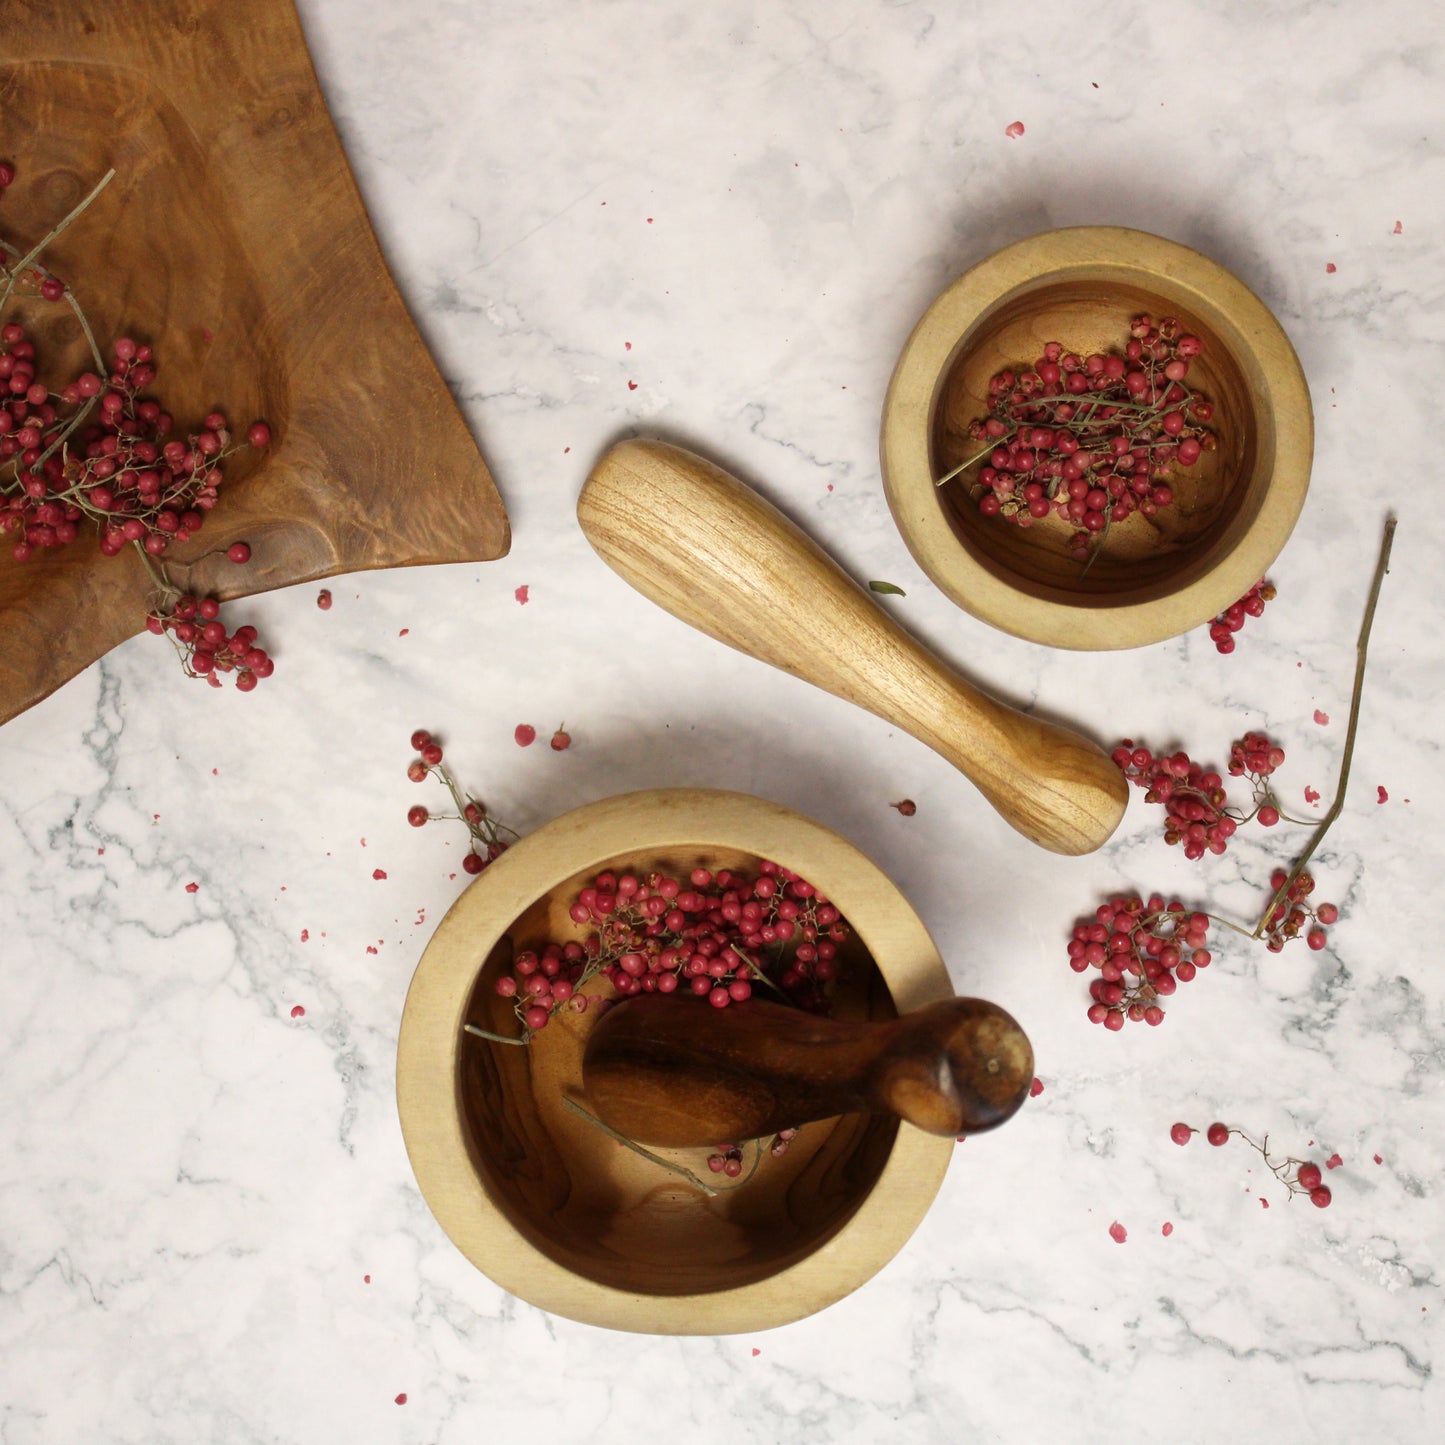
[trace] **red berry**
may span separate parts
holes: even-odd
[[[320,610],[329,610],[332,605],[332,595],[329,589],[323,589],[318,593],[317,600],[317,605]]]
[[[414,761],[408,766],[407,775],[412,782],[423,782],[429,773],[425,764],[419,761]]]
[[[1211,1145],[1218,1146],[1224,1145],[1228,1140],[1230,1132],[1227,1126],[1220,1122],[1215,1122],[1209,1126],[1206,1137]]]
[[[409,823],[416,828],[422,826],[427,822],[429,817],[428,811],[423,805],[414,805],[408,811],[407,818]]]
[[[1300,1187],[1307,1191],[1312,1191],[1320,1186],[1322,1178],[1320,1167],[1310,1161],[1300,1166],[1297,1176],[1297,1181]]]
[[[1306,940],[1310,949],[1316,951],[1324,949],[1327,944],[1327,935],[1323,929],[1316,928],[1309,931]]]
[[[410,744],[413,749],[419,752],[432,741],[432,735],[424,729],[418,729],[411,734]]]
[[[1170,1132],[1171,1139],[1178,1145],[1182,1146],[1188,1144],[1195,1131],[1185,1123],[1180,1122],[1173,1125]]]
[[[271,431],[269,427],[264,421],[256,420],[251,423],[247,430],[247,441],[254,447],[260,448],[269,445],[271,438]]]
[[[563,751],[570,747],[572,741],[569,734],[560,726],[550,739],[550,748],[555,751]]]
[[[517,744],[522,747],[530,746],[536,739],[536,729],[528,724],[519,724],[514,730],[514,737]]]
[[[433,741],[428,741],[420,749],[423,762],[430,767],[435,767],[443,761],[443,749]]]
[[[1332,1200],[1332,1193],[1328,1187],[1321,1185],[1310,1192],[1311,1202],[1318,1208],[1328,1207]]]
[[[1321,903],[1316,910],[1316,915],[1320,923],[1327,925],[1331,925],[1338,921],[1339,913],[1337,906],[1331,903]]]
[[[227,550],[227,556],[232,563],[243,564],[249,561],[251,557],[251,547],[243,541],[238,541],[230,546]]]

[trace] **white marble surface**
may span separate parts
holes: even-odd
[[[277,653],[277,675],[249,698],[188,683],[154,638],[134,639],[0,734],[0,1442],[87,1441],[827,1440],[1438,1439],[1445,1419],[1441,1358],[1445,1003],[1432,899],[1441,871],[1442,512],[1435,498],[1445,202],[1445,19],[1424,3],[1122,5],[735,4],[302,0],[324,86],[395,274],[497,473],[516,539],[504,562],[339,578],[327,613],[307,586],[246,605]],[[755,1337],[638,1340],[555,1319],[498,1291],[457,1253],[432,1221],[409,1172],[392,1099],[402,998],[430,930],[464,885],[453,837],[408,829],[407,735],[419,724],[445,731],[458,772],[523,831],[581,802],[639,786],[694,783],[752,790],[822,818],[875,856],[909,894],[965,989],[997,999],[1031,1030],[1046,1091],[1008,1128],[962,1146],[926,1224],[878,1279],[818,1317]],[[879,486],[875,435],[892,359],[923,306],[950,277],[1000,244],[1052,225],[1131,224],[1198,246],[1254,285],[1295,340],[1317,404],[1317,472],[1300,526],[1272,573],[1282,595],[1224,659],[1201,632],[1132,654],[1071,656],[1006,638],[958,612],[917,570],[891,524]],[[688,631],[631,592],[590,553],[572,517],[577,488],[604,445],[632,429],[688,441],[760,484],[859,575],[902,585],[889,610],[959,664],[1110,741],[1122,730],[1221,761],[1232,737],[1263,725],[1288,748],[1284,793],[1331,792],[1348,708],[1354,637],[1384,511],[1400,511],[1348,803],[1320,858],[1321,889],[1345,910],[1324,954],[1221,945],[1216,966],[1177,996],[1162,1030],[1091,1028],[1062,949],[1069,924],[1108,888],[1156,885],[1247,917],[1284,836],[1193,867],[1164,847],[1138,795],[1114,843],[1084,860],[1050,858],[1013,835],[943,761],[880,722]],[[1174,1148],[1167,1126],[1219,1118],[1342,1158],[1329,1211],[1261,1204],[1243,1149]],[[570,752],[516,748],[513,726],[567,722]]]

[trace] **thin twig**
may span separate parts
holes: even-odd
[[[521,1038],[503,1035],[469,1024],[463,1024],[463,1031],[490,1041],[506,1044],[527,1047],[529,1040],[525,1037]]]
[[[65,298],[80,324],[89,346],[97,372],[103,376],[108,371],[88,320],[70,288],[66,287]]]
[[[0,297],[0,312],[7,305],[11,297],[16,281],[25,271],[64,230],[78,218],[108,184],[115,174],[114,168],[108,170],[91,192],[27,254],[17,262],[10,274],[4,293]]]
[[[781,987],[770,978],[757,966],[755,962],[734,943],[730,943],[729,947],[744,963],[756,978],[765,984],[781,997],[786,997]]]
[[[615,1141],[664,1169],[680,1176],[710,1197],[716,1197],[718,1192],[685,1167],[674,1163],[655,1154],[610,1127],[564,1095],[561,1100],[564,1106],[585,1119]]]
[[[992,441],[984,448],[959,464],[935,481],[935,486],[940,487],[967,469],[985,456],[989,455],[1017,432],[1017,428],[1001,437]]]
[[[1342,809],[1349,777],[1362,698],[1369,640],[1383,580],[1387,572],[1397,520],[1392,515],[1386,520],[1380,552],[1357,642],[1357,661],[1348,727],[1334,800],[1313,834],[1309,844],[1273,897],[1253,932],[1254,938],[1259,938],[1297,880]]]

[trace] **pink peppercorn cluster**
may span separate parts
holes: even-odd
[[[1241,598],[1215,617],[1209,628],[1210,637],[1220,654],[1229,654],[1235,650],[1234,634],[1242,629],[1247,618],[1261,616],[1267,602],[1274,600],[1278,593],[1274,585],[1263,579],[1257,583]]]
[[[155,609],[147,616],[146,627],[155,635],[170,635],[181,653],[183,665],[189,676],[204,677],[212,687],[221,687],[220,674],[234,672],[236,690],[243,692],[253,691],[259,681],[270,676],[274,670],[274,664],[268,653],[257,645],[258,629],[247,624],[231,633],[219,619],[220,605],[214,597],[202,597],[180,594],[168,607]]]
[[[1335,904],[1326,902],[1311,906],[1307,901],[1315,887],[1315,880],[1309,870],[1302,870],[1292,879],[1284,869],[1276,869],[1271,878],[1271,886],[1277,896],[1283,888],[1284,894],[1272,907],[1265,920],[1265,946],[1272,952],[1280,952],[1287,943],[1304,933],[1308,947],[1314,951],[1324,950],[1328,942],[1326,928],[1339,920],[1339,909]]]
[[[999,371],[989,381],[989,415],[971,424],[968,435],[988,447],[942,479],[946,481],[986,454],[987,462],[978,475],[980,513],[1028,527],[1054,514],[1078,527],[1069,542],[1070,552],[1082,561],[1111,524],[1125,521],[1135,511],[1150,517],[1175,499],[1169,481],[1172,465],[1192,466],[1217,443],[1205,424],[1213,417],[1213,405],[1185,385],[1192,361],[1204,347],[1172,317],[1155,324],[1146,313],[1133,319],[1123,355],[1098,352],[1082,356],[1051,340],[1030,369]]]
[[[1199,969],[1209,966],[1212,956],[1206,948],[1210,920],[1206,914],[1189,910],[1156,894],[1145,903],[1137,896],[1113,896],[1097,908],[1093,917],[1078,921],[1067,948],[1071,967],[1078,974],[1095,970],[1099,976],[1091,980],[1088,1018],[1113,1032],[1122,1029],[1126,1020],[1157,1026],[1165,1019],[1159,1000],[1175,993],[1179,982],[1193,981]]]
[[[432,775],[446,787],[457,810],[451,814],[433,814],[421,803],[409,808],[407,818],[412,827],[421,827],[432,821],[449,819],[464,822],[470,835],[471,847],[462,860],[463,870],[470,875],[478,874],[501,854],[517,836],[514,830],[490,817],[485,804],[478,798],[462,793],[445,764],[442,746],[427,729],[417,729],[411,734],[410,745],[418,755],[407,767],[408,779],[419,784]]]
[[[740,1144],[723,1142],[715,1145],[713,1151],[707,1158],[708,1169],[715,1173],[723,1173],[730,1178],[736,1178],[741,1175],[743,1166],[742,1150]]]
[[[725,1142],[713,1145],[713,1152],[706,1158],[709,1171],[725,1174],[728,1178],[736,1178],[742,1173],[743,1163],[742,1144]],[[766,1146],[769,1154],[775,1158],[782,1157],[799,1131],[793,1127],[780,1131]],[[754,1167],[761,1158],[762,1140],[757,1140],[758,1152]]]
[[[1206,1137],[1212,1146],[1223,1147],[1231,1136],[1237,1136],[1262,1155],[1267,1166],[1278,1180],[1285,1185],[1290,1195],[1306,1194],[1317,1208],[1327,1208],[1332,1201],[1332,1192],[1322,1181],[1321,1167],[1313,1162],[1290,1157],[1277,1163],[1269,1155],[1267,1134],[1262,1144],[1255,1141],[1242,1130],[1230,1127],[1221,1122],[1214,1122],[1207,1128]],[[1187,1145],[1198,1130],[1182,1121],[1171,1126],[1170,1135],[1174,1143],[1181,1146]],[[1338,1162],[1337,1156],[1330,1161],[1332,1165]]]
[[[220,411],[209,414],[198,431],[183,439],[171,437],[173,419],[154,401],[139,396],[157,375],[151,349],[124,337],[117,341],[107,378],[88,370],[54,394],[36,379],[36,350],[21,326],[13,322],[0,327],[0,379],[11,396],[0,408],[0,529],[19,535],[12,548],[16,561],[28,561],[37,550],[60,547],[75,541],[86,519],[99,525],[101,554],[115,557],[131,542],[151,556],[163,556],[172,540],[183,542],[202,529],[206,514],[217,504],[221,462],[236,450],[226,417]],[[270,428],[258,420],[248,429],[247,442],[255,447],[269,444]],[[78,424],[98,408],[99,420],[85,427]]]
[[[822,1014],[828,1010],[826,987],[838,974],[838,947],[850,934],[836,907],[798,874],[773,862],[762,861],[755,876],[738,870],[694,868],[684,881],[663,873],[603,872],[581,890],[568,911],[573,923],[591,928],[584,941],[548,942],[539,954],[531,949],[518,954],[511,973],[496,982],[499,995],[515,999],[518,1017],[529,1032],[538,1031],[562,1005],[585,1011],[587,998],[577,990],[594,976],[604,976],[621,999],[648,992],[669,993],[687,989],[717,1009],[748,1000],[758,984],[775,989],[799,1007]]]
[[[1253,805],[1248,814],[1229,807],[1221,775],[1196,763],[1182,750],[1159,756],[1130,739],[1123,739],[1110,756],[1131,783],[1145,790],[1145,802],[1162,804],[1166,808],[1165,841],[1171,845],[1182,845],[1186,857],[1196,861],[1207,852],[1220,856],[1241,825],[1256,819],[1267,828],[1279,822],[1280,813],[1267,780],[1285,760],[1284,750],[1262,733],[1251,732],[1231,745],[1229,774],[1248,778],[1254,789]]]
[[[131,544],[141,553],[156,585],[156,603],[147,619],[148,630],[175,640],[187,672],[219,687],[218,672],[235,671],[238,690],[249,691],[272,670],[269,657],[255,646],[255,629],[243,627],[232,633],[216,619],[214,598],[192,598],[171,585],[157,561],[174,541],[185,542],[200,531],[217,500],[221,464],[238,446],[222,411],[211,412],[196,432],[173,437],[174,421],[158,402],[142,395],[155,381],[157,369],[152,349],[125,336],[115,341],[108,367],[91,342],[95,370],[85,370],[55,391],[40,379],[36,344],[24,326],[13,320],[0,325],[0,534],[10,535],[12,557],[23,564],[40,552],[75,543],[88,522],[99,532],[101,555],[116,556]],[[66,303],[84,323],[83,314],[64,283],[37,260],[0,239],[0,290],[5,295]],[[270,428],[259,419],[248,427],[245,443],[258,448],[270,444]],[[250,546],[237,541],[226,550],[233,563],[250,560]],[[0,194],[15,179],[14,165],[0,161]]]

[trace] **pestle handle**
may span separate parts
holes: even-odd
[[[973,781],[1007,822],[1033,841],[1056,853],[1083,854],[1100,847],[1118,826],[1127,801],[1127,781],[1100,748],[1071,730],[1027,716],[976,689],[909,635],[809,537],[752,489],[694,453],[657,441],[633,440],[614,445],[593,470],[579,497],[578,514],[583,532],[604,561],[646,597],[713,638],[802,678],[889,721],[931,747]]]
[[[686,995],[652,995],[616,1004],[594,1028],[584,1053],[582,1088],[601,1122],[641,1144],[689,1148],[766,1137],[785,1129],[847,1113],[894,1114],[930,1133],[954,1136],[993,1128],[1012,1116],[1028,1094],[1034,1072],[1030,1041],[1007,1012],[979,999],[953,998],[883,1023],[833,1021],[756,998],[721,1010]]]

